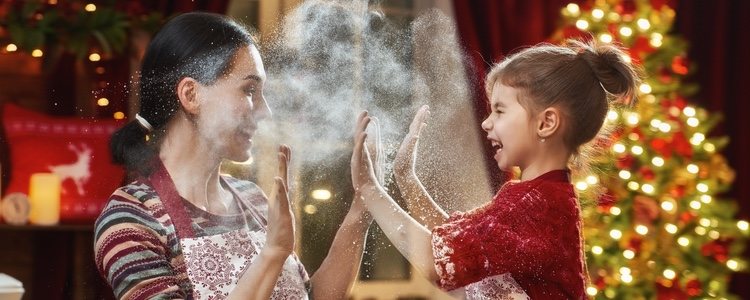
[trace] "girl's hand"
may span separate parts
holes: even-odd
[[[365,140],[365,144],[367,149],[370,154],[371,160],[373,164],[373,171],[377,180],[380,185],[383,185],[385,181],[384,172],[382,168],[382,160],[385,155],[381,145],[381,140],[380,127],[378,118],[370,115],[370,124],[367,129],[370,129],[371,133],[367,135],[371,138]]]
[[[288,165],[290,160],[291,152],[290,148],[285,145],[280,145],[278,154],[279,162],[278,176],[275,177],[275,183],[269,199],[268,218],[268,229],[266,246],[275,254],[285,257],[289,255],[294,250],[295,239],[294,216],[292,212],[287,189],[288,185]]]
[[[373,170],[373,166],[369,151],[365,145],[365,143],[367,136],[366,130],[370,120],[371,120],[366,111],[359,115],[355,129],[354,136],[354,146],[351,161],[351,169],[352,183],[356,194],[358,194],[361,190],[378,185],[378,182]]]
[[[365,147],[371,155],[371,160],[373,163],[373,171],[378,183],[382,185],[384,181],[384,177],[382,167],[381,160],[383,156],[381,144],[380,128],[378,119],[375,117],[370,117],[370,125],[367,127],[374,132],[370,136],[370,138],[365,140]],[[359,192],[355,191],[354,197],[350,209],[350,213],[363,216],[365,220],[372,221],[372,218],[369,213]]]
[[[426,121],[429,116],[429,108],[427,105],[423,105],[416,114],[410,126],[409,131],[405,137],[398,151],[394,160],[394,175],[402,177],[414,174],[415,170],[417,153],[417,147],[419,138],[422,131],[426,125]]]

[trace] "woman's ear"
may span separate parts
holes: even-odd
[[[538,124],[537,133],[540,138],[548,138],[554,134],[561,126],[561,111],[554,107],[549,107],[539,113],[538,118]]]
[[[177,95],[181,105],[185,112],[191,115],[197,114],[199,107],[199,103],[197,95],[198,91],[199,84],[194,78],[188,77],[183,77],[178,83],[176,89]]]

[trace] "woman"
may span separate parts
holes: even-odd
[[[291,152],[287,146],[280,146],[278,176],[268,199],[255,184],[218,174],[222,160],[247,161],[257,123],[271,114],[263,94],[265,71],[255,42],[246,29],[224,16],[205,13],[187,13],[170,20],[157,34],[148,46],[142,66],[140,89],[141,108],[135,119],[113,135],[111,143],[114,160],[123,164],[138,177],[136,181],[115,191],[97,221],[95,228],[95,259],[99,272],[110,284],[119,299],[167,298],[172,299],[269,299],[305,299],[309,296],[320,299],[340,299],[345,297],[358,270],[367,229],[372,221],[357,196],[336,236],[327,257],[311,279],[294,253],[294,222],[287,194],[287,167]]]

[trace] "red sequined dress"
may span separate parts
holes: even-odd
[[[467,299],[585,299],[585,280],[581,235],[580,209],[577,198],[569,179],[569,172],[565,170],[554,170],[527,181],[506,183],[489,203],[465,213],[454,213],[446,224],[435,227],[432,232],[432,246],[439,278],[437,285],[448,291],[464,287]]]

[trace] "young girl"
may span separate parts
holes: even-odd
[[[510,171],[514,166],[521,169],[521,181],[507,182],[489,203],[468,212],[448,215],[435,204],[417,177],[415,171],[417,141],[428,114],[426,106],[419,110],[397,155],[394,169],[396,181],[405,199],[415,208],[410,211],[419,222],[400,208],[374,179],[368,150],[364,146],[369,118],[364,112],[357,123],[351,167],[353,183],[374,218],[397,248],[422,274],[442,288],[469,299],[585,299],[586,273],[582,247],[580,209],[570,178],[569,163],[583,145],[593,139],[601,130],[611,100],[618,99],[630,102],[639,80],[635,68],[624,59],[625,53],[614,46],[570,41],[567,46],[539,45],[516,53],[493,67],[485,82],[492,112],[481,124],[496,152],[494,157],[500,170]]]

